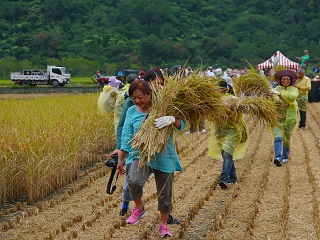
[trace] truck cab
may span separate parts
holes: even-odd
[[[53,87],[57,87],[59,86],[61,87],[65,85],[66,84],[70,83],[70,74],[68,70],[64,67],[48,66],[47,69],[47,74],[49,77],[49,84],[53,86]]]

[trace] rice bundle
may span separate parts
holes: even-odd
[[[219,80],[213,78],[209,78],[205,76],[201,77],[197,74],[193,74],[175,81],[175,80],[170,81],[163,91],[161,93],[164,102],[168,101],[168,94],[172,94],[173,99],[170,111],[173,115],[189,121],[195,123],[204,118],[213,121],[223,121],[227,118],[226,114],[225,109],[221,101],[221,89],[219,86]],[[162,104],[159,100],[158,104]]]
[[[239,99],[238,102],[233,102],[232,106],[230,104],[230,109],[235,112],[240,113],[246,114],[256,118],[264,122],[266,122],[273,126],[276,125],[279,119],[279,116],[277,112],[277,102],[270,98],[266,98],[258,95],[247,97],[245,95],[241,95],[238,99]]]
[[[277,95],[275,95],[274,94],[273,99],[276,103],[277,109],[277,113],[279,121],[279,122],[283,121],[286,117],[286,110],[288,106],[288,103],[281,98]]]
[[[191,122],[196,122],[204,118],[215,122],[224,121],[227,119],[226,109],[221,102],[221,89],[218,85],[219,81],[213,78],[209,78],[205,76],[200,77],[197,73],[193,73],[183,78],[178,78],[166,79],[164,88],[153,99],[153,105],[148,117],[132,140],[132,147],[138,149],[140,152],[140,166],[144,166],[148,162],[158,153],[167,146],[170,134],[173,134],[173,125],[164,128],[160,130],[155,127],[154,120],[157,118],[168,115],[178,117]]]
[[[265,77],[260,75],[255,69],[249,69],[247,73],[240,76],[234,84],[234,90],[236,95],[238,96],[242,95],[249,96],[253,96],[258,95],[263,96],[268,94],[269,92],[270,87],[270,83]]]

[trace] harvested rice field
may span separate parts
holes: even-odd
[[[175,174],[174,191],[174,208],[172,212],[173,216],[184,221],[179,225],[169,225],[173,235],[172,239],[274,239],[320,239],[320,218],[319,214],[320,202],[320,103],[312,103],[308,105],[306,130],[297,129],[294,135],[290,158],[288,164],[279,168],[272,163],[273,149],[270,134],[265,126],[250,119],[246,122],[250,133],[250,143],[244,158],[236,162],[238,183],[223,190],[218,186],[219,176],[222,166],[221,162],[209,158],[207,144],[209,133],[183,135],[189,141],[187,142],[181,137],[179,141],[179,150],[184,172]],[[121,189],[125,177],[118,178],[117,189],[113,195],[108,195],[105,190],[111,170],[102,162],[92,167],[83,171],[77,181],[53,195],[32,205],[28,205],[23,202],[12,206],[1,214],[2,228],[0,235],[0,239],[159,239],[158,226],[160,219],[157,209],[154,178],[150,178],[145,187],[144,197],[147,214],[136,226],[125,225],[126,217],[120,217],[119,212],[121,205]]]

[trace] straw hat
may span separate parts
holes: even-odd
[[[280,80],[283,76],[287,76],[291,77],[292,80],[290,85],[294,85],[294,84],[297,79],[298,78],[296,73],[290,70],[281,70],[277,72],[276,72],[274,76],[274,80],[275,79],[277,83],[281,84],[280,81]]]

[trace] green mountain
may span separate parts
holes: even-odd
[[[268,59],[275,51],[279,50],[290,59],[294,60],[296,56],[301,56],[304,50],[308,48],[312,66],[317,63],[320,52],[319,46],[320,42],[319,31],[320,26],[319,5],[315,0],[287,0],[279,1],[245,0],[175,0],[69,0],[1,0],[0,5],[0,77],[8,77],[8,72],[30,67],[44,68],[48,64],[65,65],[74,76],[87,76],[94,73],[96,69],[112,74],[119,68],[147,69],[151,67],[168,67],[188,61],[191,66],[208,65],[225,67],[229,65],[241,68],[247,64],[246,60],[254,65]]]

